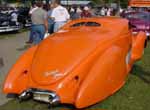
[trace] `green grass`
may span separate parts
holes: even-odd
[[[98,110],[102,109],[107,110],[150,110],[150,42],[145,50],[145,53],[142,59],[134,65],[133,69],[131,72],[131,73],[127,79],[127,81],[124,87],[119,90],[121,91],[119,91],[110,97],[101,102],[86,109],[87,110]],[[48,110],[47,106],[46,104],[33,101],[32,100],[20,103],[16,100],[11,100],[13,101],[10,101],[4,105],[0,106],[0,110]],[[52,109],[53,110],[65,110],[62,108],[72,109],[72,107],[68,106],[60,106]]]

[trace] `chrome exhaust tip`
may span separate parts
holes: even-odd
[[[19,100],[26,100],[32,97],[32,91],[31,93],[28,89],[27,91],[24,91],[18,96]]]
[[[33,94],[33,99],[39,101],[45,102],[50,104],[51,105],[55,105],[59,104],[60,100],[60,99],[56,94],[56,93],[48,91],[35,91]]]
[[[33,98],[34,100],[48,103],[51,105],[55,105],[54,106],[59,104],[60,103],[60,99],[58,95],[54,92],[45,90],[31,89],[29,89],[25,91],[20,94],[19,97],[20,100],[26,100],[30,98]]]

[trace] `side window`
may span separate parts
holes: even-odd
[[[98,23],[94,22],[88,22],[84,25],[87,26],[91,26],[95,27],[102,26]]]
[[[70,26],[73,27],[85,26],[96,27],[98,27],[102,25],[96,22],[79,22],[81,23],[77,23]]]
[[[87,23],[85,22],[81,22],[79,23],[74,24],[70,27],[76,27],[83,26]]]

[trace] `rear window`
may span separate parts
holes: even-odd
[[[72,27],[77,27],[84,26],[97,27],[101,26],[102,25],[96,22],[80,22],[72,25],[70,26]]]

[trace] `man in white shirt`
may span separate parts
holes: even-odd
[[[105,16],[105,9],[106,8],[102,7],[101,12],[101,16]]]
[[[54,20],[55,24],[54,25],[54,32],[57,32],[70,18],[70,16],[66,8],[60,5],[60,0],[52,0],[51,5],[53,8],[53,10],[51,16]]]

